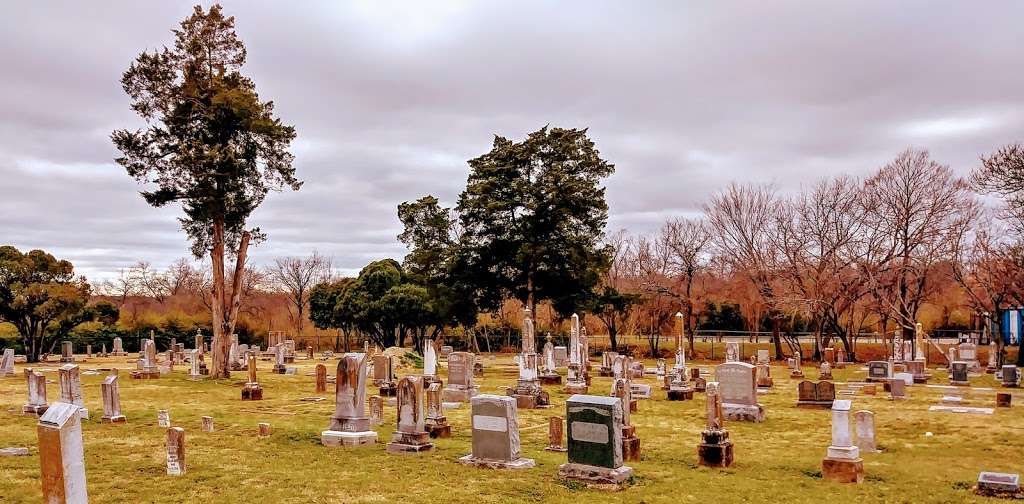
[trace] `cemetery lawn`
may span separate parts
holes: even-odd
[[[704,423],[705,400],[701,393],[693,401],[668,402],[652,375],[636,381],[654,385],[654,399],[642,401],[632,418],[641,441],[642,461],[629,463],[636,475],[623,491],[611,492],[560,479],[556,473],[566,454],[546,451],[548,416],[563,415],[566,397],[559,386],[547,386],[554,408],[519,412],[523,457],[536,459],[536,468],[512,472],[487,470],[460,465],[455,459],[471,452],[469,405],[446,412],[454,437],[435,441],[433,452],[392,456],[383,449],[394,429],[395,407],[386,406],[378,445],[358,448],[325,448],[318,438],[334,408],[332,383],[327,394],[314,393],[313,361],[297,360],[298,375],[271,375],[269,361],[260,361],[259,379],[264,388],[264,401],[240,401],[242,371],[225,381],[189,381],[185,365],[156,380],[130,380],[127,358],[92,359],[81,364],[83,371],[99,367],[121,367],[121,406],[129,422],[119,425],[103,424],[100,384],[105,373],[82,376],[84,397],[92,418],[83,421],[88,489],[91,503],[184,502],[251,503],[365,503],[372,502],[431,503],[580,502],[713,503],[766,502],[804,503],[875,502],[998,502],[973,495],[971,489],[980,470],[1024,473],[1024,394],[1016,395],[1012,409],[997,409],[994,415],[928,413],[927,406],[938,403],[942,390],[916,385],[907,389],[910,400],[893,403],[878,385],[878,396],[853,396],[853,410],[867,409],[876,412],[877,440],[882,453],[863,455],[867,480],[861,485],[838,485],[821,480],[821,462],[830,440],[830,411],[796,408],[796,380],[791,380],[783,366],[773,366],[774,389],[760,398],[768,414],[763,424],[726,422],[735,446],[735,466],[723,470],[698,467],[696,449]],[[19,415],[27,396],[21,363],[14,378],[0,378],[0,447],[28,446],[31,456],[0,458],[0,500],[8,504],[41,502],[35,417]],[[186,430],[187,475],[175,477],[165,475],[165,429],[157,427],[157,409],[169,409],[172,424]],[[499,393],[499,387],[515,384],[516,371],[508,355],[493,361],[484,356],[485,378],[478,379],[483,393]],[[996,388],[966,395],[967,406],[994,407],[997,383],[991,374],[970,378],[973,386]],[[861,381],[867,372],[857,365],[833,371],[836,382]],[[611,379],[598,377],[595,370],[591,394],[607,395]],[[257,422],[272,423],[272,437],[256,439]],[[215,433],[201,432],[202,415],[215,417]],[[933,369],[932,384],[947,384],[946,370]],[[57,363],[41,368],[49,380],[57,381]],[[46,390],[51,404],[59,395],[58,385],[52,382]],[[817,378],[817,371],[808,366],[803,369],[808,378]],[[326,397],[320,402],[299,401],[308,396]],[[337,360],[327,362],[330,376]]]

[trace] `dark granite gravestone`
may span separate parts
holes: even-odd
[[[955,361],[951,364],[950,375],[950,382],[952,385],[963,386],[969,385],[968,376],[968,369],[969,363],[965,361]]]
[[[623,465],[622,440],[623,414],[623,406],[619,398],[583,395],[574,395],[566,401],[567,416],[568,462],[559,467],[559,474],[564,477],[609,483],[621,483],[632,474],[632,469]]]
[[[803,381],[798,384],[798,399],[797,406],[806,407],[812,407],[831,408],[835,399],[835,391],[834,384],[829,381],[821,381],[816,383],[809,381]]]
[[[867,381],[871,381],[886,382],[892,378],[892,370],[891,363],[887,361],[872,361],[867,363],[868,369],[868,374]]]

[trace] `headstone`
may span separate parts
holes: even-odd
[[[798,399],[797,406],[804,407],[812,407],[831,408],[835,400],[835,388],[832,382],[826,380],[817,382],[803,381],[798,384]]]
[[[66,364],[59,368],[60,402],[73,404],[78,407],[81,418],[89,418],[89,412],[84,404],[81,387],[80,370],[78,365],[72,364]]]
[[[725,418],[729,420],[760,422],[764,420],[765,412],[763,406],[757,403],[757,396],[755,380],[756,367],[748,363],[740,362],[727,362],[716,367],[715,375],[722,398],[722,405]]]
[[[758,364],[770,364],[770,354],[768,349],[757,349],[756,355]]]
[[[516,397],[518,409],[531,409],[549,406],[549,395],[542,389],[538,374],[538,368],[537,355],[535,351],[534,327],[530,309],[524,310],[522,351],[519,356],[519,376],[515,388],[509,391],[509,395]]]
[[[841,348],[836,349],[836,369],[844,369],[847,361],[847,356],[846,352],[844,348],[840,347]]]
[[[244,384],[242,391],[242,400],[263,400],[262,388],[257,379],[257,369],[256,354],[250,353],[247,358],[248,381]]]
[[[373,357],[374,369],[374,384],[378,386],[380,395],[384,397],[391,397],[395,396],[397,386],[395,380],[393,368],[393,357],[385,355],[376,355]]]
[[[69,341],[63,341],[61,344],[61,357],[60,362],[65,363],[71,363],[75,362],[73,350],[73,343]]]
[[[725,350],[725,362],[736,362],[740,361],[740,348],[738,342],[727,342]]]
[[[168,410],[158,410],[157,419],[159,427],[167,428],[171,427],[171,422]]]
[[[193,349],[189,351],[190,359],[190,366],[189,377],[194,380],[202,379],[202,375],[200,367],[201,360],[200,359],[200,354],[198,350]]]
[[[88,504],[88,500],[81,423],[78,406],[61,401],[50,406],[38,421],[37,430],[41,472],[40,476],[43,500],[47,503]]]
[[[892,364],[888,361],[872,361],[867,363],[868,369],[868,374],[867,381],[871,381],[886,382],[892,378]]]
[[[471,399],[472,445],[472,453],[459,459],[461,463],[491,468],[518,469],[534,467],[534,460],[520,458],[520,443],[516,400],[510,397],[485,394],[475,396]]]
[[[770,373],[770,365],[767,363],[758,363],[756,366],[756,384],[758,388],[765,389],[770,389],[774,383]]]
[[[860,410],[854,414],[856,438],[856,445],[861,452],[874,453],[878,451],[875,436],[875,416],[873,412],[865,410]]]
[[[123,356],[127,355],[123,347],[122,339],[119,337],[115,337],[113,341],[113,345],[112,356]]]
[[[903,400],[907,399],[906,390],[906,381],[898,379],[895,379],[890,382],[890,399],[895,400]]]
[[[384,405],[382,397],[378,395],[374,395],[369,398],[369,411],[370,425],[378,426],[383,424],[383,409]]]
[[[437,369],[438,363],[436,351],[432,339],[425,339],[424,342],[423,360],[424,364],[424,373],[425,381],[431,382],[435,381],[437,374]]]
[[[988,356],[986,370],[987,373],[994,373],[999,367],[998,360],[999,362],[999,351],[997,343],[993,340],[989,345],[988,352]]]
[[[24,405],[22,410],[24,414],[33,414],[37,416],[42,415],[48,407],[46,393],[46,379],[44,375],[36,372],[30,368],[25,368],[24,373],[26,378],[28,393],[28,402]]]
[[[0,377],[11,377],[15,376],[14,369],[14,348],[8,348],[3,351],[3,355],[0,358]]]
[[[1003,387],[1014,388],[1019,386],[1020,378],[1019,372],[1017,367],[1013,365],[1003,365],[1001,369],[1001,384]]]
[[[571,318],[570,331],[570,336],[568,350],[568,363],[566,384],[563,391],[569,394],[584,394],[588,392],[587,373],[587,368],[588,360],[583,339],[584,339],[581,333],[580,322],[578,314],[573,314]]]
[[[964,361],[954,361],[951,366],[950,371],[950,384],[957,386],[969,386],[968,375],[968,363]]]
[[[315,368],[316,379],[315,392],[325,392],[326,390],[327,377],[326,374],[326,367],[323,363],[318,363]]]
[[[724,417],[718,383],[712,382],[706,385],[706,427],[702,432],[702,440],[698,447],[699,465],[711,467],[729,467],[734,460],[733,447],[728,432],[724,427]]]
[[[119,386],[117,370],[115,368],[112,373],[105,378],[101,385],[101,389],[103,397],[104,414],[101,418],[101,422],[118,423],[122,423],[126,422],[126,417],[121,413]]]
[[[449,438],[451,435],[451,428],[447,421],[443,411],[443,405],[441,387],[440,382],[435,382],[429,384],[425,393],[426,412],[425,423],[425,427],[431,438]]]
[[[272,432],[271,424],[263,422],[264,423],[258,423],[258,438],[266,438],[271,436]]]
[[[1012,401],[1012,394],[1008,393],[996,393],[996,407],[1004,407],[1008,408],[1011,407]]]
[[[563,346],[555,346],[553,351],[555,363],[556,367],[566,367],[568,364],[568,354],[567,347]]]
[[[559,473],[561,477],[599,483],[621,484],[633,474],[632,468],[623,465],[622,442],[622,433],[624,409],[619,398],[582,395],[574,395],[566,401],[568,444],[568,462],[559,466]]]
[[[479,392],[479,388],[474,381],[474,367],[476,363],[476,356],[469,352],[452,352],[448,357],[448,382],[443,391],[443,401],[462,402],[467,401]]]
[[[387,444],[387,450],[391,453],[413,452],[426,451],[432,449],[433,445],[429,440],[429,435],[425,427],[423,381],[422,377],[406,376],[399,381],[397,388],[397,427],[391,442]]]
[[[926,383],[929,377],[928,376],[924,360],[905,361],[906,371],[912,375],[913,381],[915,383]]]
[[[549,439],[549,443],[545,450],[550,451],[564,452],[567,451],[563,443],[564,435],[564,418],[560,416],[549,417],[549,430],[548,435]]]
[[[183,428],[179,427],[167,428],[166,459],[166,467],[167,475],[176,476],[184,475],[186,471],[185,446],[185,432]]]
[[[631,395],[632,391],[629,380],[623,378],[619,378],[614,381],[613,388],[613,395],[619,398],[623,405],[622,440],[623,445],[622,452],[622,456],[625,461],[640,461],[640,440],[635,433],[635,426],[631,425],[630,415],[634,402]]]
[[[202,416],[202,431],[209,433],[214,431],[214,418],[211,416]]]
[[[370,420],[366,411],[366,353],[345,353],[338,363],[335,381],[336,391],[335,398],[336,408],[328,430],[321,432],[322,443],[326,446],[352,446],[376,443],[377,434],[370,429]]]
[[[832,409],[832,442],[822,463],[822,475],[824,479],[844,483],[859,483],[863,481],[864,475],[863,461],[860,457],[859,448],[852,443],[850,428],[850,414],[851,400],[835,400]]]
[[[822,361],[819,368],[820,369],[819,374],[819,380],[832,380],[831,365],[826,361]]]
[[[454,352],[454,348],[452,346],[448,345],[442,345],[440,348],[440,358],[446,360],[451,353]]]
[[[614,376],[614,364],[615,360],[618,356],[617,352],[606,351],[602,353],[602,363],[599,370],[600,377],[601,376],[609,377]]]

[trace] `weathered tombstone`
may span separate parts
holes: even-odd
[[[38,416],[43,414],[48,407],[46,393],[46,380],[44,375],[36,372],[30,368],[25,368],[24,373],[26,378],[28,393],[28,402],[22,407],[23,414],[32,414]]]
[[[819,368],[820,369],[819,374],[819,380],[833,380],[831,369],[831,365],[826,361],[822,361]]]
[[[59,402],[50,406],[38,420],[37,431],[41,472],[40,477],[44,503],[88,504],[82,432],[78,406],[63,402]]]
[[[722,398],[722,405],[725,418],[729,420],[760,422],[764,420],[765,412],[763,406],[757,403],[757,396],[755,380],[756,369],[754,365],[742,362],[727,362],[716,367],[715,375]]]
[[[557,367],[566,367],[568,363],[568,352],[567,347],[563,346],[555,346],[553,350],[555,365]]]
[[[680,333],[676,335],[676,347],[675,358],[673,367],[668,371],[672,376],[670,381],[667,395],[667,399],[672,401],[681,400],[691,400],[693,397],[693,388],[689,381],[688,372],[686,366],[685,353],[683,346],[681,314],[677,313],[676,317],[679,322]],[[626,460],[633,460],[625,453]]]
[[[1001,369],[1001,387],[1014,388],[1018,387],[1020,380],[1018,368],[1013,365],[1003,365]]]
[[[1011,407],[1012,401],[1012,394],[1008,393],[996,393],[996,407],[1004,407],[1008,408]]]
[[[822,463],[822,474],[824,479],[830,480],[842,483],[859,483],[863,481],[864,475],[863,461],[860,456],[858,447],[854,446],[851,438],[850,417],[851,400],[836,400],[832,408],[832,442]]]
[[[479,388],[474,382],[474,367],[476,363],[476,356],[469,352],[452,352],[448,357],[448,382],[443,391],[443,401],[461,402],[467,401],[479,392]]]
[[[610,377],[614,376],[614,361],[619,356],[617,352],[606,351],[602,353],[602,363],[599,369],[599,375],[603,377]]]
[[[826,347],[824,350],[824,361],[830,364],[830,366],[834,366],[835,362],[835,349],[832,347]]]
[[[429,440],[429,435],[425,428],[423,381],[421,377],[407,376],[399,380],[397,394],[397,427],[391,442],[387,444],[387,451],[391,453],[415,452],[431,450],[433,445]]]
[[[950,384],[956,386],[969,386],[968,375],[968,363],[964,361],[954,361],[951,366],[950,371]]]
[[[0,358],[0,377],[11,377],[15,376],[14,369],[14,348],[8,348],[3,351],[3,355]]]
[[[980,363],[977,357],[977,345],[972,342],[968,342],[962,343],[958,346],[958,352],[961,361],[967,362],[969,371],[979,373],[981,372],[981,368]]]
[[[60,402],[73,404],[78,407],[81,418],[89,418],[89,412],[84,403],[82,394],[80,372],[79,366],[74,364],[66,364],[59,368]]]
[[[100,356],[106,358],[104,357],[108,357],[108,355],[107,348],[105,343],[101,343],[101,351]]]
[[[832,408],[835,398],[835,389],[833,383],[829,381],[821,381],[816,383],[809,381],[803,381],[798,384],[798,407],[809,407]]]
[[[549,417],[549,443],[545,450],[550,451],[564,452],[567,451],[563,443],[564,433],[564,418],[560,416]]]
[[[566,407],[568,442],[568,462],[559,466],[559,476],[567,478],[599,483],[621,484],[633,474],[632,468],[623,465],[622,442],[622,432],[624,409],[619,398],[582,395],[574,395],[567,400]]]
[[[282,344],[272,347],[272,350],[275,362],[272,368],[272,373],[277,374],[285,374],[286,368],[286,347]]]
[[[104,414],[101,418],[101,422],[118,423],[122,423],[126,422],[126,417],[121,413],[118,374],[115,368],[111,374],[107,376],[101,384],[101,388],[103,399]]]
[[[861,452],[874,453],[878,451],[876,443],[875,432],[875,416],[873,412],[865,410],[861,410],[854,413],[856,440],[856,445]]]
[[[250,353],[247,358],[248,370],[248,380],[244,385],[242,391],[242,400],[263,400],[262,387],[258,384],[256,370],[257,372],[256,354]]]
[[[346,353],[338,362],[335,381],[336,389],[335,401],[336,407],[329,428],[321,433],[322,443],[326,446],[352,446],[377,443],[377,433],[370,429],[370,421],[366,411],[366,353]]]
[[[977,481],[977,488],[976,492],[981,495],[1012,498],[1017,496],[1020,492],[1020,475],[1013,473],[1002,473],[982,471],[979,474]]]
[[[699,465],[714,467],[727,467],[731,465],[734,459],[733,448],[728,432],[724,427],[724,417],[718,383],[712,382],[706,385],[706,427],[702,432],[702,440],[698,447]]]
[[[926,383],[929,377],[928,376],[924,360],[915,360],[911,361],[905,361],[906,371],[912,375],[914,383]]]
[[[441,381],[437,373],[438,365],[438,359],[433,340],[425,338],[424,343],[423,359],[424,365],[423,379],[424,377],[424,387],[428,387],[432,383],[436,382],[440,383]]]
[[[903,400],[907,399],[906,390],[906,382],[903,380],[895,379],[890,382],[890,400]]]
[[[202,416],[202,431],[209,433],[214,431],[214,418],[211,416]]]
[[[382,397],[378,395],[374,395],[369,398],[369,411],[370,425],[383,425],[383,409],[384,405]]]
[[[888,382],[892,377],[892,364],[888,361],[872,361],[867,363],[868,371],[867,381]]]
[[[587,373],[587,358],[585,352],[581,334],[580,322],[578,314],[573,314],[571,318],[568,363],[566,384],[563,391],[569,394],[584,394],[588,392]]]
[[[802,370],[802,355],[799,349],[793,354],[793,366],[791,372],[790,377],[795,379],[798,378],[803,378],[804,374]]]
[[[454,352],[454,348],[449,345],[442,345],[439,350],[440,358],[446,360],[450,354]]]
[[[167,475],[178,476],[186,474],[185,441],[185,432],[183,428],[179,427],[167,428],[166,455],[166,469]]]
[[[446,419],[443,412],[441,385],[438,381],[430,384],[425,392],[426,404],[426,410],[425,427],[431,438],[449,438],[451,435],[451,428]]]
[[[770,365],[767,363],[758,363],[756,366],[756,387],[763,389],[770,389],[773,385],[773,380],[770,373]]]
[[[391,397],[395,396],[397,387],[395,380],[393,369],[393,357],[385,355],[376,355],[373,357],[374,367],[374,384],[378,386],[380,395],[384,397]]]
[[[727,342],[725,350],[725,362],[735,362],[740,361],[740,348],[738,342]]]
[[[542,371],[539,377],[541,384],[548,385],[557,385],[562,383],[562,377],[557,373],[554,352],[554,347],[550,333],[548,333],[546,342],[542,351]]]
[[[258,424],[258,438],[266,438],[271,436],[272,432],[271,423],[262,422]]]
[[[836,359],[835,363],[837,369],[844,369],[847,361],[847,356],[846,352],[844,348],[840,347],[841,348],[836,349]]]
[[[318,363],[315,368],[316,381],[315,390],[317,392],[325,392],[326,390],[327,377],[326,374],[326,367],[323,363]]]
[[[757,349],[756,353],[757,359],[757,364],[770,364],[770,354],[768,349]]]
[[[112,356],[123,356],[127,355],[123,347],[123,343],[121,337],[115,337],[113,341],[113,345]]]
[[[999,352],[998,347],[995,341],[991,341],[988,347],[987,358],[986,372],[990,374],[995,373],[999,367],[998,360],[999,362]]]
[[[195,380],[201,379],[202,375],[200,367],[201,360],[199,351],[194,349],[189,351],[190,357],[190,370],[189,375],[190,379]]]
[[[538,368],[537,355],[535,351],[534,327],[530,309],[525,309],[524,313],[522,347],[522,351],[519,356],[519,376],[515,387],[509,391],[509,395],[516,397],[518,409],[531,409],[549,406],[549,395],[542,388],[538,376]]]
[[[157,419],[159,427],[167,428],[171,427],[171,422],[168,410],[158,410]]]
[[[69,341],[63,341],[61,344],[61,357],[60,362],[65,363],[71,363],[75,362],[73,350],[73,343]]]
[[[491,468],[510,469],[521,469],[535,466],[534,460],[520,458],[520,443],[516,400],[510,397],[485,394],[471,398],[472,436],[472,453],[459,459],[461,463]]]
[[[630,414],[633,402],[631,394],[632,391],[629,380],[623,378],[615,379],[613,386],[613,395],[619,398],[623,405],[622,438],[623,447],[622,452],[623,459],[626,461],[640,461],[640,439],[636,436],[635,429],[630,420]]]

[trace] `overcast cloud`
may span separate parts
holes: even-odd
[[[274,100],[279,117],[297,127],[296,168],[305,185],[300,191],[272,194],[250,220],[270,235],[252,254],[257,264],[317,249],[350,274],[374,258],[403,256],[395,205],[431,193],[450,205],[466,182],[467,160],[488,151],[494,133],[517,139],[542,126],[588,127],[603,156],[618,167],[607,183],[611,215],[609,229],[654,230],[666,216],[697,213],[706,198],[732,180],[770,182],[787,191],[833,174],[866,175],[908,146],[929,149],[935,158],[966,174],[980,156],[1006,143],[1024,140],[1023,2],[610,2],[382,1],[353,2],[223,2],[249,52],[245,73],[254,79],[262,98]],[[6,5],[0,26],[0,242],[23,249],[42,248],[75,263],[78,271],[98,280],[141,259],[162,267],[190,251],[177,222],[178,209],[152,209],[137,195],[140,188],[115,163],[110,131],[138,125],[118,78],[139,52],[171,43],[170,29],[190,13],[192,2],[19,2]]]

